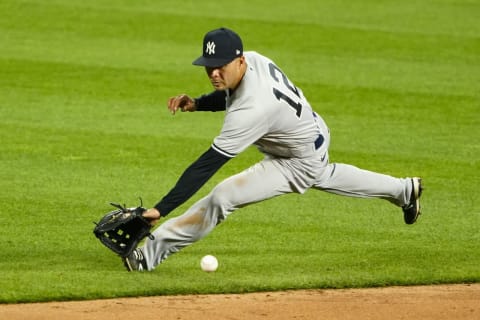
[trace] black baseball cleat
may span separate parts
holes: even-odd
[[[147,267],[145,259],[143,253],[140,248],[136,248],[132,253],[125,257],[122,257],[123,262],[126,268],[129,272],[134,271],[146,271]]]
[[[421,212],[420,202],[419,199],[423,190],[421,182],[421,178],[416,177],[411,179],[412,185],[412,190],[409,203],[402,207],[404,214],[404,220],[406,224],[414,224]]]

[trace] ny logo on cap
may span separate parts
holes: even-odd
[[[211,41],[206,44],[206,53],[210,55],[215,54],[215,43],[212,41]]]

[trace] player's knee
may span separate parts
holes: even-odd
[[[210,204],[215,210],[217,212],[222,216],[225,216],[232,208],[230,193],[222,186],[217,186],[217,187],[213,189],[209,196],[209,200]]]

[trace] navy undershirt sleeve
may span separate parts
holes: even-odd
[[[201,96],[195,99],[196,107],[196,111],[224,111],[226,108],[226,91],[213,91],[213,92]]]
[[[225,156],[211,148],[210,148],[193,163],[188,167],[179,179],[177,183],[171,190],[155,207],[163,217],[167,215],[176,208],[185,202],[192,196],[231,158]]]

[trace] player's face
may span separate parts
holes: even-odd
[[[246,68],[245,58],[242,56],[223,66],[219,67],[205,67],[208,76],[214,88],[217,90],[235,89],[239,84],[245,72]]]

